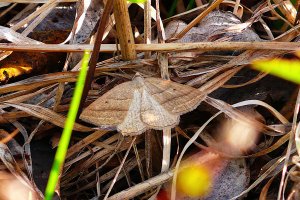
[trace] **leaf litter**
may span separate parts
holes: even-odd
[[[212,170],[215,183],[212,192],[203,199],[267,198],[272,197],[282,197],[296,198],[299,193],[297,186],[299,184],[297,152],[293,135],[299,135],[299,127],[296,108],[293,116],[286,111],[293,110],[297,97],[291,94],[298,91],[297,86],[264,73],[258,73],[246,67],[256,59],[285,57],[296,59],[291,50],[295,48],[292,41],[299,35],[297,20],[297,6],[279,1],[274,3],[268,2],[218,1],[206,5],[204,1],[197,1],[193,10],[186,10],[186,4],[177,4],[177,9],[186,11],[166,19],[169,4],[160,3],[160,11],[155,10],[158,1],[153,4],[128,4],[131,20],[131,26],[137,28],[141,38],[148,38],[147,44],[159,42],[160,51],[156,46],[142,46],[146,51],[137,53],[138,60],[123,61],[119,51],[115,54],[101,53],[93,77],[92,84],[84,105],[84,109],[95,102],[113,88],[122,85],[128,87],[137,72],[146,80],[159,80],[154,85],[162,85],[166,78],[184,88],[195,87],[188,95],[203,94],[204,99],[195,110],[182,116],[179,124],[173,123],[174,129],[163,125],[158,127],[164,131],[150,129],[134,138],[122,136],[113,126],[108,129],[78,121],[74,127],[74,133],[61,176],[58,195],[64,199],[75,198],[83,199],[158,198],[165,192],[168,199],[196,199],[176,191],[176,177],[181,163],[186,163],[194,157],[198,164],[207,165],[215,162],[210,153],[217,155],[220,166]],[[1,174],[8,171],[35,194],[35,198],[43,198],[44,188],[39,183],[36,163],[31,154],[36,154],[31,147],[31,141],[55,141],[62,130],[80,65],[80,56],[75,52],[86,44],[94,45],[92,39],[107,1],[100,2],[92,1],[88,9],[85,1],[43,1],[38,10],[35,3],[29,0],[22,5],[17,4],[12,0],[0,8],[5,14],[0,18],[1,44],[13,47],[8,51],[2,51],[0,57],[4,61],[14,55],[13,51],[24,44],[31,45],[33,50],[36,44],[47,49],[49,40],[39,35],[42,27],[51,33],[65,32],[63,39],[50,44],[57,44],[52,51],[64,51],[70,53],[59,63],[65,63],[50,73],[44,71],[22,72],[9,75],[10,71],[0,65],[5,82],[0,87],[1,111],[0,118],[1,130],[10,142],[6,144],[1,139]],[[245,150],[235,150],[217,134],[225,135],[225,130],[221,131],[222,124],[230,119],[252,125],[259,133],[252,147]],[[109,12],[109,23],[104,29],[103,46],[116,43],[118,35],[113,24],[117,23]],[[204,41],[208,45],[219,45],[220,49],[208,50],[198,45],[196,52],[191,45]],[[162,110],[157,110],[165,95],[158,102],[157,97],[148,102],[150,106],[157,105],[153,108],[155,116]],[[254,49],[250,47],[252,42],[268,42],[268,46]],[[69,29],[56,30],[49,22],[67,25]],[[245,42],[243,50],[229,47],[236,42]],[[259,113],[263,121],[248,115],[245,110]],[[291,45],[281,50],[275,47],[280,44],[275,42],[285,42]],[[72,17],[65,20],[59,14],[59,8]],[[242,130],[234,139],[234,143],[239,143],[242,139]],[[44,68],[38,58],[36,64],[28,63],[33,67]],[[14,9],[20,9],[23,15],[12,14]],[[274,26],[276,20],[284,24],[281,28]],[[113,95],[123,95],[124,90],[133,88],[125,88]],[[67,45],[73,45],[70,52],[64,49]],[[143,25],[144,6],[147,19]],[[121,49],[115,45],[109,52]],[[164,161],[170,162],[170,169],[164,165]],[[231,42],[225,49],[222,42]],[[185,104],[188,99],[186,95],[181,103]],[[233,183],[241,181],[238,189]],[[107,115],[99,114],[104,118],[110,116],[109,111]],[[13,154],[14,149],[19,149],[19,153]],[[47,172],[50,166],[43,166]],[[74,7],[78,15],[74,17]],[[278,7],[283,15],[278,15]],[[16,133],[21,131],[23,138]],[[169,132],[168,141],[164,138]],[[133,121],[125,127],[134,125]],[[169,140],[169,149],[165,148]],[[49,155],[52,150],[49,144]],[[46,182],[47,176],[41,179]]]

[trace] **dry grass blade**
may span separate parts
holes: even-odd
[[[282,169],[282,174],[279,191],[278,194],[278,199],[280,199],[284,193],[284,183],[287,179],[286,174],[288,166],[290,155],[291,157],[292,149],[294,144],[294,140],[297,127],[297,120],[299,112],[300,92],[300,90],[299,89],[295,106],[293,120],[292,126],[292,130],[290,135],[290,139],[288,145],[286,153],[286,158],[284,164],[283,171]]]
[[[77,167],[73,169],[69,172],[64,175],[64,178],[62,184],[68,182],[78,175],[78,174],[91,166],[92,166],[97,162],[105,159],[109,156],[111,152],[114,152],[116,147],[119,146],[117,141],[111,145],[113,147],[111,148],[106,148],[96,153],[89,159],[84,161],[77,165]],[[126,143],[123,142],[121,146],[118,148],[118,152],[123,152],[121,151],[127,150],[130,144]],[[140,143],[141,142],[141,138],[136,139],[136,143]],[[90,151],[89,153],[91,153]]]
[[[43,43],[32,39],[25,36],[11,29],[6,27],[0,26],[0,38],[11,42],[17,44],[35,44],[39,45],[43,44]]]
[[[36,91],[31,91],[29,90],[30,93],[24,94],[23,92],[13,95],[16,95],[14,98],[14,96],[10,94],[9,95],[0,97],[0,102],[16,103],[20,103],[31,99],[36,96],[45,92],[48,91],[54,87],[52,86],[48,86],[50,87],[45,87],[40,89]]]
[[[104,200],[106,200],[108,197],[115,183],[116,182],[121,170],[123,167],[127,157],[136,139],[136,135],[132,140],[128,149],[126,152],[126,154],[125,154],[123,159],[115,175],[114,179],[113,179],[111,184],[104,198]]]
[[[69,109],[71,96],[80,68],[80,59],[75,56],[67,56],[64,68],[59,64],[64,62],[65,57],[52,65],[52,55],[80,55],[85,50],[93,51],[88,80],[80,107],[84,111],[81,118],[92,125],[75,124],[74,130],[78,131],[72,137],[61,176],[60,185],[61,198],[100,199],[155,199],[159,192],[166,192],[174,199],[181,198],[182,194],[175,196],[178,168],[182,160],[191,158],[191,154],[202,150],[215,153],[226,159],[239,159],[246,161],[252,182],[238,185],[243,187],[230,197],[238,198],[246,194],[257,197],[261,188],[260,199],[268,199],[270,195],[276,195],[270,184],[279,184],[279,180],[273,178],[283,172],[279,198],[290,192],[289,198],[293,196],[296,186],[300,185],[298,171],[299,161],[289,159],[299,148],[300,125],[297,118],[298,110],[292,111],[297,95],[290,95],[297,87],[268,75],[247,68],[255,59],[283,57],[297,59],[291,53],[300,49],[299,37],[300,24],[295,22],[299,19],[295,14],[300,4],[300,0],[296,0],[297,9],[289,2],[277,0],[257,1],[223,0],[205,1],[178,0],[170,7],[166,1],[150,0],[135,4],[120,0],[87,1],[78,0],[3,0],[0,4],[1,9],[0,40],[0,59],[12,55],[0,63],[7,63],[22,52],[49,57],[51,68],[44,71],[33,71],[20,77],[6,79],[6,67],[2,67],[0,91],[0,140],[8,145],[0,144],[1,170],[9,170],[32,190],[36,190],[33,179],[36,175],[34,157],[35,145],[46,138],[44,133],[55,133],[52,139],[56,142],[65,120],[65,112]],[[248,136],[247,127],[238,131],[238,138],[231,142],[241,144],[244,139],[253,145],[248,148],[236,147],[227,140],[227,133],[233,130],[222,130],[224,120],[233,126],[237,121],[253,125],[256,135]],[[219,176],[226,182],[227,168],[221,168]],[[60,31],[53,30],[52,23],[69,29]],[[122,61],[121,55],[115,56],[121,48],[123,57],[134,60]],[[29,57],[29,64],[40,66],[41,62],[35,62]],[[168,182],[173,176],[172,192]],[[257,97],[263,101],[254,100],[240,101]],[[294,111],[293,125],[289,122]],[[275,26],[279,21],[283,23],[282,27]],[[122,135],[136,135],[134,139]],[[235,187],[232,183],[226,191]],[[61,13],[64,17],[60,18],[56,13]],[[296,148],[293,144],[295,132]],[[133,39],[132,28],[136,31]],[[122,45],[118,45],[117,38],[121,41]],[[213,187],[221,183],[215,181]],[[175,12],[174,16],[165,18]],[[232,105],[228,102],[239,102]],[[176,43],[168,43],[177,39]],[[129,40],[129,48],[125,48]],[[174,30],[168,30],[173,25]],[[146,135],[140,135],[146,130]]]
[[[275,177],[275,176],[271,178],[267,183],[266,185],[265,183],[265,185],[261,191],[259,198],[259,200],[267,200],[267,193]]]
[[[274,0],[274,3],[279,4],[279,10],[284,14],[288,21],[292,24],[294,24],[296,17],[297,12],[295,8],[291,2],[283,2],[279,0]],[[275,10],[274,12],[276,12]]]
[[[99,182],[102,183],[103,183],[109,180],[114,177],[118,169],[118,167],[111,169],[110,171],[104,174],[99,177]],[[92,181],[79,189],[75,191],[70,192],[66,191],[66,196],[72,195],[84,190],[94,188],[96,183],[96,181]],[[125,162],[124,167],[127,171],[129,171],[133,169],[137,166],[137,161],[136,163],[135,157],[132,158]],[[86,179],[95,176],[96,171],[100,170],[99,168],[94,171],[88,174],[83,176],[82,179]],[[67,188],[74,187],[76,184],[76,182],[71,182],[63,187]],[[117,180],[118,180],[124,177],[126,173],[122,172],[119,175]],[[140,154],[141,156],[141,160],[142,162],[145,158],[144,154],[141,152]],[[102,192],[107,190],[107,188],[101,188],[102,190]]]
[[[1,86],[0,87],[0,94],[16,91],[26,90],[30,90],[38,88],[38,87],[47,86],[54,83],[63,82],[75,82],[78,75],[78,72],[58,72],[56,73],[49,74],[43,75],[41,75],[33,77],[14,83],[8,84]]]
[[[17,104],[9,103],[2,103],[2,104],[14,107],[20,110],[24,111],[29,114],[36,117],[54,124],[62,128],[64,127],[65,123],[65,117],[54,112],[48,109],[41,106],[26,104],[21,103]],[[88,132],[92,130],[91,128],[87,127],[77,123],[74,124],[74,129],[75,131]]]
[[[95,131],[95,132],[84,138],[77,143],[71,146],[68,150],[68,152],[66,158],[68,158],[72,156],[73,155],[78,152],[86,146],[98,139],[106,133],[108,133],[105,131]]]
[[[256,82],[260,80],[268,75],[267,73],[259,73],[256,77],[244,83],[236,85],[224,85],[221,87],[226,88],[237,88],[245,86]]]
[[[69,71],[67,72],[58,72],[54,73],[35,76],[29,78],[24,80],[13,83],[0,86],[0,94],[17,91],[26,90],[34,90],[40,87],[44,87],[53,84],[57,83],[70,82],[76,82],[79,71]],[[95,72],[94,76],[98,76],[104,72],[114,71],[120,68],[123,69],[132,68],[140,66],[139,64],[132,64],[128,63],[130,64],[124,64],[120,66],[119,65],[110,67],[105,67],[97,68]]]
[[[72,159],[67,161],[64,166],[66,168],[81,160],[98,152],[99,152],[104,149],[106,153],[106,150],[112,151],[117,145],[117,141],[119,138],[119,136],[117,135],[115,135],[110,137],[102,142],[100,142],[94,143],[95,146],[90,149],[89,150],[84,152]],[[103,153],[102,151],[101,155]],[[75,147],[74,148],[75,150]]]

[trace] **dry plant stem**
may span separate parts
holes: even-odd
[[[295,141],[298,155],[300,155],[300,150],[299,146],[300,140],[300,129],[299,131],[300,127],[300,123],[298,121],[298,126],[296,127],[295,136]],[[296,103],[296,105],[294,106],[298,107],[297,110],[298,108],[297,112],[299,112],[300,106],[300,94],[298,91],[298,95]]]
[[[106,25],[109,19],[110,14],[113,8],[113,1],[115,0],[111,0],[106,3],[102,16],[101,18],[100,16],[100,23],[99,23],[96,35],[95,42],[93,49],[93,51],[90,58],[88,71],[82,96],[77,116],[77,120],[80,115],[83,108],[84,103],[87,97],[89,91],[91,87],[91,83],[94,75],[95,73],[96,65],[98,61],[99,55],[99,50],[101,46],[102,42],[102,40]]]
[[[290,1],[284,1],[284,2],[281,0],[273,0],[273,2],[277,4],[282,4],[279,7],[279,9],[284,15],[291,24],[294,24],[297,13],[297,12],[293,5]]]
[[[265,185],[261,191],[259,198],[259,200],[267,200],[267,193],[272,183],[276,176],[274,176],[269,180],[268,181]]]
[[[5,15],[17,5],[17,3],[15,3],[13,4],[9,7],[3,11],[1,12],[0,17],[0,18],[4,16]]]
[[[158,65],[159,65],[161,72],[161,77],[166,80],[167,80],[171,79],[169,78],[168,65],[168,54],[166,53],[158,53],[157,57],[158,61]]]
[[[161,172],[166,172],[169,168],[170,163],[171,143],[171,128],[164,128],[163,131],[163,150],[162,163]],[[159,52],[157,53],[158,59],[158,64],[160,68],[161,72],[161,75],[162,79],[169,80],[168,63],[168,54],[166,53]],[[162,21],[160,16],[159,1],[160,0],[156,0],[156,18],[158,34],[158,43],[164,44],[165,42],[165,38],[166,38],[164,29]],[[157,195],[161,187],[162,186],[158,186],[157,190],[150,198],[150,199],[154,199]]]
[[[114,2],[114,15],[116,23],[117,34],[121,49],[122,57],[123,60],[132,60],[136,59],[136,53],[134,43],[134,39],[132,31],[131,26],[127,5],[127,1],[121,0],[113,0]]]
[[[161,77],[164,79],[169,80],[168,65],[168,57],[167,53],[158,52],[157,54],[158,64],[160,68],[161,72]],[[159,1],[160,0],[156,0],[156,19],[158,35],[158,43],[163,44],[165,43],[165,38],[166,38],[164,29],[162,21],[160,16]]]
[[[286,31],[282,34],[280,36],[276,37],[274,41],[278,42],[282,42],[280,41],[284,42],[291,41],[299,35],[299,30],[300,26],[299,24],[294,27]]]
[[[140,183],[132,187],[122,191],[108,198],[108,200],[115,200],[124,199],[124,197],[131,199],[153,188],[163,184],[164,183],[171,179],[173,175],[173,171],[168,171],[145,181],[145,182]]]
[[[152,177],[152,141],[151,139],[152,135],[151,131],[153,130],[147,130],[145,133],[145,146],[146,162],[146,171],[148,178]]]
[[[42,6],[37,10],[32,13],[27,17],[10,28],[15,31],[19,29],[26,24],[30,24],[28,23],[32,20],[34,21],[27,27],[25,29],[21,34],[21,35],[26,36],[33,30],[46,15],[44,15],[38,16],[43,12],[45,12],[47,14],[48,11],[53,9],[57,4],[57,0],[50,0]],[[11,52],[1,52],[0,55],[0,60],[4,59],[5,58],[11,54],[13,52],[9,51]],[[38,17],[35,19],[33,18]]]
[[[259,20],[259,21],[263,27],[267,34],[269,38],[269,40],[274,40],[275,39],[271,30],[266,23],[261,17]]]
[[[101,167],[105,165],[111,157],[112,154],[116,154],[117,152],[121,152],[126,150],[128,149],[130,145],[129,143],[125,143],[123,142],[121,146],[120,141],[112,143],[114,149],[103,147],[105,148],[100,150],[102,151],[98,151],[93,154],[89,159],[85,160],[82,161],[80,165],[76,165],[79,167],[73,169],[65,175],[64,179],[64,183],[66,183],[73,179],[75,175],[75,177],[82,171],[83,171],[93,165],[100,160],[105,160]],[[136,141],[137,143],[141,142],[141,138],[138,138]],[[84,152],[90,155],[92,153],[90,152]],[[90,172],[95,174],[95,171],[92,172]]]
[[[257,75],[257,76],[250,80],[244,83],[243,83],[236,85],[224,85],[221,87],[226,88],[237,88],[245,86],[256,82],[260,80],[269,74],[265,73],[262,72]]]
[[[198,23],[213,10],[217,7],[218,7],[220,3],[224,1],[225,0],[217,0],[214,2],[205,10],[197,17],[191,22],[189,23],[185,29],[184,29],[179,33],[169,40],[167,41],[169,42],[180,39],[193,27]]]
[[[104,198],[104,200],[106,200],[108,197],[114,185],[121,170],[122,169],[126,159],[136,139],[136,135],[132,140],[130,145],[121,163],[111,184]]]
[[[283,3],[283,0],[280,4],[273,6],[272,5],[271,0],[267,0],[268,5],[270,8],[270,10],[272,13],[273,14],[279,19],[283,20],[286,24],[283,24],[282,28],[281,29],[281,30],[286,31],[288,27],[288,26],[292,27],[292,29],[294,29],[298,32],[300,32],[296,29],[294,28],[296,27],[293,27],[293,22],[292,23],[288,20],[281,16],[275,9],[277,7]],[[292,20],[294,21],[296,20]]]
[[[99,171],[97,171],[96,176],[96,188],[97,196],[100,197],[101,195],[100,179],[100,175]],[[99,162],[96,163],[96,168],[100,167],[99,166]]]
[[[56,4],[60,2],[59,0],[50,0],[48,1],[38,9],[23,20],[22,20],[16,24],[12,27],[10,27],[14,30],[17,30],[21,28],[23,26],[28,23],[43,12],[44,11],[46,10],[54,4]]]
[[[35,90],[41,87],[50,86],[52,83],[55,87],[56,83],[64,82],[76,82],[78,74],[78,71],[70,71],[66,72],[59,72],[41,75],[40,75],[26,79],[25,80],[10,84],[3,85],[0,89],[0,94],[16,91],[18,91],[25,90],[26,92],[29,90]],[[132,66],[130,67],[117,67],[113,68],[107,67],[96,68],[95,72],[94,77],[98,76],[102,74],[108,74],[103,72],[105,71],[107,72],[111,71],[115,71],[117,69],[136,68]],[[6,95],[5,98],[7,99],[9,95]],[[138,67],[140,66],[135,66]],[[57,106],[60,107],[62,106]]]
[[[168,170],[170,163],[171,142],[171,129],[169,128],[164,128],[163,131],[163,150],[162,165],[161,172],[164,172]],[[168,65],[168,57],[167,53],[158,53],[158,64],[160,68],[161,72],[161,77],[166,80],[169,80]],[[164,29],[160,15],[159,2],[159,0],[156,0],[156,18],[158,34],[158,42],[162,44],[166,43],[165,42],[165,33]],[[159,191],[159,190],[160,189],[156,190]]]
[[[101,164],[99,167],[88,173],[83,176],[83,179],[85,179],[89,178],[93,176],[107,164],[118,152],[118,151],[122,151],[121,147],[122,145],[123,139],[124,138],[120,139],[116,142],[112,143],[113,142],[109,143],[98,144],[89,151],[84,152],[83,154],[85,154],[82,158],[78,158],[81,160],[82,159],[88,155],[86,154],[98,153],[102,151],[102,157],[99,157],[96,162],[105,159],[105,161],[101,163]],[[70,187],[78,183],[74,182],[70,182],[76,175],[71,173],[71,175],[69,174],[64,175],[64,179],[63,184],[66,186]],[[77,157],[76,158],[68,162],[69,163],[65,166],[64,167],[66,168],[71,165],[75,163],[74,161]],[[101,148],[97,153],[95,150],[95,148]],[[94,164],[90,164],[90,165],[85,165],[87,169],[89,167],[87,166],[91,166]],[[79,160],[76,160],[77,163]],[[85,167],[81,168],[84,169],[84,168]]]
[[[100,131],[95,131],[95,132],[89,135],[83,139],[79,141],[79,142],[70,147],[68,150],[66,157],[67,158],[71,157],[73,155],[81,149],[82,149],[88,145],[101,137],[106,133],[108,132],[106,131],[102,131],[98,130]]]
[[[11,133],[7,136],[0,140],[0,143],[4,143],[4,144],[8,142],[12,139],[19,133],[19,129],[18,128],[16,129]]]
[[[26,112],[31,115],[44,120],[50,122],[55,125],[60,127],[64,127],[65,117],[62,115],[58,114],[55,112],[49,109],[45,108],[44,107],[30,104],[26,104],[20,103],[16,104],[12,103],[6,103],[4,102],[1,104],[13,107]],[[89,132],[93,129],[90,128],[77,123],[75,123],[74,126],[73,130],[75,130],[85,132]]]
[[[170,161],[171,145],[171,129],[169,128],[165,128],[167,129],[163,129],[163,156],[161,172],[165,172],[169,169]]]
[[[144,172],[143,173],[143,168],[139,154],[136,144],[134,144],[133,147],[135,154],[138,166],[142,181],[146,180],[145,179]]]
[[[77,181],[69,181],[67,185],[63,185],[65,186],[63,187],[67,189],[73,187],[79,184],[79,182],[83,182],[85,184],[87,179],[89,178],[93,178],[94,177],[92,173],[90,173],[88,174],[83,176],[76,180],[79,180]],[[103,183],[112,179],[115,175],[118,169],[118,167],[116,167],[103,174],[99,177],[100,183]],[[137,165],[136,161],[133,156],[132,158],[125,162],[124,167],[127,171],[130,171],[134,169]],[[89,182],[89,184],[85,186],[80,189],[82,191],[86,189],[93,188],[95,187],[96,181],[91,181],[93,182]],[[101,187],[101,192],[103,193],[108,190],[110,182],[104,186]],[[122,179],[125,175],[123,170],[118,177],[118,180]],[[74,190],[70,193],[77,194],[78,194],[79,191],[78,190]],[[145,155],[142,154],[141,157],[142,161],[143,160],[145,159]],[[101,166],[95,170],[93,170],[98,172]]]
[[[151,44],[151,0],[146,0],[144,4],[144,43],[147,44]],[[145,52],[144,58],[145,57],[147,59],[151,57],[151,52]]]
[[[240,5],[240,0],[236,0],[235,7],[234,5],[233,15],[234,13],[237,17],[238,15],[238,13],[237,13],[239,5]]]
[[[295,88],[291,95],[289,97],[287,101],[284,106],[280,109],[280,113],[288,119],[292,119],[292,118],[294,114],[294,109],[297,98],[298,94],[299,87],[297,88]]]
[[[158,44],[135,44],[136,50],[138,52],[154,51],[161,52],[168,52],[199,51],[199,50],[206,51],[210,51],[219,50],[221,51],[234,50],[238,51],[243,50],[278,50],[292,51],[300,49],[300,44],[293,42],[196,42],[194,43],[165,43],[164,45]],[[90,51],[93,49],[93,45],[85,44],[64,45],[50,44],[26,44],[22,45],[16,44],[8,44],[0,43],[0,50],[11,51],[17,51],[40,52],[82,52],[86,50]],[[113,53],[113,52],[117,51],[116,44],[102,44],[99,52]]]
[[[165,39],[166,41],[165,34],[162,21],[161,22],[160,13],[159,4],[159,0],[156,0],[156,22],[157,28],[158,34],[157,32],[158,43],[164,43]]]
[[[125,178],[129,187],[131,187],[132,180],[131,182],[130,176],[128,172],[127,168],[125,168],[125,162],[126,158],[124,161],[124,163],[122,167],[122,172],[120,170],[120,173],[116,176],[118,177],[114,176],[116,177],[116,181],[120,180],[120,177],[122,173],[123,171],[123,173],[125,176]],[[109,189],[107,186],[109,185],[110,186],[113,181],[114,180],[110,181],[107,185],[103,187],[103,191],[105,191]],[[116,155],[119,162],[121,163],[121,158],[119,154]]]
[[[283,170],[282,171],[282,175],[279,188],[278,195],[277,199],[280,200],[280,199],[284,199],[284,183],[286,179],[286,174],[289,163],[289,158],[291,154],[292,148],[292,147],[294,143],[295,134],[297,126],[297,119],[299,111],[299,103],[298,103],[300,100],[300,89],[298,92],[297,100],[295,106],[293,120],[292,129],[286,153]]]
[[[60,3],[54,3],[56,4],[52,4],[46,9],[48,10],[46,10],[39,15],[31,22],[29,26],[27,26],[25,30],[22,33],[22,35],[26,36],[33,31],[36,26],[42,22],[45,17]]]

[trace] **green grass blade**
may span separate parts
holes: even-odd
[[[186,10],[190,10],[195,7],[195,0],[190,0],[186,9]]]
[[[167,18],[168,16],[168,18],[174,15],[174,13],[175,13],[178,1],[179,0],[174,0],[172,4],[171,3],[171,7],[169,11],[168,12]]]
[[[62,167],[64,163],[69,143],[71,137],[72,131],[77,114],[83,90],[87,72],[89,59],[90,55],[87,51],[84,54],[82,62],[81,68],[78,79],[76,83],[75,89],[68,114],[66,120],[64,129],[58,145],[58,148],[56,152],[53,165],[50,174],[45,193],[45,199],[48,200],[52,200],[52,199]]]
[[[253,62],[252,65],[253,68],[259,70],[263,72],[267,72],[271,74],[279,77],[293,82],[297,84],[300,84],[300,61],[293,60],[279,59],[274,59],[270,60],[258,60]]]

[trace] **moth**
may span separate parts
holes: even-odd
[[[180,115],[191,111],[197,107],[206,96],[200,91],[192,87],[167,80],[156,78],[143,78],[138,72],[132,80],[118,85],[100,97],[86,108],[84,110],[80,116],[82,120],[100,127],[114,127],[125,136],[131,136],[138,135],[149,129],[161,130],[165,128],[172,128],[178,124],[180,120]]]

